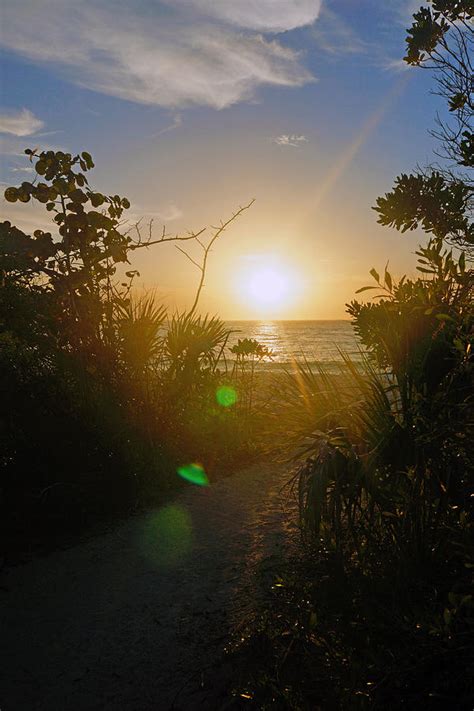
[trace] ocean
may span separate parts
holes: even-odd
[[[289,321],[228,321],[227,325],[232,331],[227,347],[232,347],[239,339],[248,338],[254,339],[266,346],[274,353],[271,361],[265,361],[262,365],[265,369],[280,370],[291,365],[296,360],[305,359],[309,364],[321,363],[329,370],[337,370],[342,360],[339,350],[349,354],[356,362],[361,359],[359,344],[350,322],[343,320],[293,320]],[[234,358],[227,348],[226,359]]]

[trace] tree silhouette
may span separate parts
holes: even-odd
[[[438,139],[441,149],[436,153],[442,163],[409,175],[403,174],[396,179],[394,189],[378,199],[375,208],[380,224],[394,227],[403,232],[415,229],[419,226],[436,237],[465,248],[470,254],[474,249],[474,227],[472,222],[474,185],[472,174],[474,163],[474,138],[473,127],[474,105],[474,71],[473,67],[474,33],[473,21],[474,13],[472,0],[433,0],[428,7],[422,7],[414,14],[412,27],[408,29],[406,63],[430,70],[434,73],[437,89],[435,93],[444,98],[447,103],[449,118],[443,119],[437,116],[437,128],[431,132]]]

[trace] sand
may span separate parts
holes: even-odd
[[[191,485],[163,507],[136,515],[98,536],[11,569],[4,570],[0,584],[0,711],[85,711],[96,709],[135,711],[178,709],[220,709],[224,703],[221,686],[228,682],[220,672],[223,649],[244,620],[257,611],[283,557],[298,539],[294,503],[281,488],[289,477],[287,467],[266,462],[245,469],[206,488]]]

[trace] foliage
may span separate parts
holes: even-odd
[[[276,580],[268,607],[247,635],[240,632],[234,659],[243,671],[242,690],[257,708],[326,708],[355,709],[390,708],[471,709],[474,700],[473,507],[474,475],[474,274],[469,264],[474,242],[472,222],[473,112],[472,90],[473,2],[458,0],[435,0],[416,13],[408,34],[406,62],[429,68],[435,73],[438,93],[447,100],[449,117],[434,134],[441,141],[443,158],[455,163],[397,178],[394,190],[377,200],[378,221],[404,232],[420,227],[431,236],[427,245],[417,250],[419,277],[395,279],[386,266],[383,274],[370,270],[375,283],[358,291],[375,290],[374,302],[352,301],[347,308],[364,350],[356,363],[346,356],[338,376],[302,362],[287,376],[275,422],[298,464],[292,483],[297,485],[303,541],[301,560],[293,559]]]
[[[275,415],[277,439],[284,440],[299,464],[293,482],[297,485],[303,547],[279,569],[264,612],[237,636],[230,661],[241,672],[232,694],[250,699],[253,707],[307,710],[315,708],[366,709],[400,706],[408,708],[471,708],[473,700],[474,643],[473,560],[474,529],[472,496],[474,476],[474,361],[471,347],[474,339],[473,276],[462,255],[455,256],[434,239],[418,252],[421,278],[395,280],[386,267],[382,276],[372,268],[377,303],[352,302],[348,309],[365,350],[356,363],[346,356],[339,375],[302,363],[288,375],[280,392],[282,405]]]
[[[166,309],[161,305],[157,305],[154,294],[150,293],[139,296],[133,295],[126,299],[118,300],[115,309],[115,318],[120,349],[124,365],[129,368],[136,375],[142,374],[160,356],[163,346],[163,338],[161,331],[167,316]]]
[[[232,377],[235,381],[239,392],[239,408],[241,417],[250,420],[254,414],[254,409],[257,404],[255,400],[256,389],[256,367],[265,360],[271,360],[273,356],[272,350],[255,339],[245,338],[240,340],[229,349],[235,357],[232,373]]]
[[[472,129],[472,121],[474,109],[472,75],[472,52],[474,48],[474,33],[472,22],[474,15],[471,0],[432,0],[429,7],[422,7],[414,14],[412,27],[408,30],[406,62],[411,65],[425,67],[434,71],[437,85],[437,93],[446,100],[451,118],[448,122],[438,121],[439,129],[433,134],[441,140],[445,155],[458,164],[468,167],[473,167],[472,143],[474,136]]]
[[[332,555],[305,551],[281,567],[268,594],[268,607],[256,623],[240,630],[226,662],[235,670],[232,697],[247,699],[250,708],[307,711],[317,708],[366,711],[382,708],[426,709],[440,711],[447,708],[470,709],[474,700],[472,640],[474,632],[469,578],[458,574],[458,593],[450,593],[449,584],[452,571],[445,569],[434,579],[414,574],[398,578],[383,571],[368,576],[353,568],[343,572],[336,566]],[[448,618],[451,610],[457,610],[458,620]]]
[[[230,350],[233,354],[237,356],[236,367],[245,367],[245,363],[249,361],[252,363],[259,362],[266,358],[272,358],[272,351],[266,346],[253,339],[245,338],[243,339],[238,339],[238,341]]]
[[[472,188],[462,181],[448,180],[435,170],[429,175],[409,175],[403,174],[396,179],[393,191],[377,199],[376,210],[379,215],[378,221],[381,225],[394,227],[403,233],[414,230],[421,226],[424,231],[432,234],[439,239],[449,239],[455,243],[470,245],[474,245],[474,224],[470,219],[470,211],[472,199]]]
[[[168,363],[168,372],[170,377],[179,379],[185,387],[191,385],[195,380],[196,373],[213,373],[216,369],[228,339],[230,332],[222,320],[217,317],[202,316],[189,312],[174,315],[170,321],[164,344],[164,356]]]
[[[454,361],[459,356],[464,356],[472,338],[472,292],[474,279],[472,270],[467,269],[463,252],[456,261],[451,250],[444,249],[441,240],[431,240],[426,247],[421,247],[417,252],[420,273],[434,277],[412,280],[402,277],[396,284],[386,268],[383,283],[375,269],[371,273],[378,286],[364,287],[359,292],[374,289],[380,292],[377,303],[360,304],[354,300],[348,307],[348,312],[354,319],[355,330],[363,345],[376,356],[377,363],[384,368],[391,367],[401,388],[404,379],[410,379],[403,390],[416,385],[420,390],[423,383],[430,391],[453,366]]]
[[[217,407],[215,393],[226,367],[224,354],[230,332],[220,319],[195,313],[203,285],[209,248],[246,206],[216,229],[207,246],[200,238],[203,231],[172,238],[164,233],[157,239],[142,236],[140,222],[129,228],[123,218],[130,201],[117,195],[105,195],[91,188],[86,174],[94,165],[90,155],[26,150],[37,171],[34,181],[5,189],[6,201],[27,203],[31,199],[43,204],[54,220],[51,232],[36,230],[32,236],[4,221],[0,226],[0,384],[3,395],[0,413],[2,535],[8,537],[8,545],[21,545],[20,536],[30,538],[49,527],[67,527],[69,521],[82,525],[90,515],[103,515],[105,511],[128,510],[178,482],[177,468],[203,460],[209,473],[221,461],[229,462],[241,454],[235,414]],[[171,316],[152,293],[138,293],[135,283],[140,274],[128,264],[135,250],[170,241],[196,242],[204,252],[204,262],[192,310]],[[67,515],[73,508],[82,511],[80,516]]]
[[[110,314],[103,301],[101,290],[110,287],[110,281],[116,271],[116,264],[128,261],[128,252],[133,248],[132,239],[118,231],[123,213],[130,205],[129,201],[117,195],[107,196],[91,189],[85,173],[95,166],[88,152],[73,156],[69,153],[46,151],[38,156],[30,148],[26,152],[32,160],[37,158],[35,165],[36,173],[45,181],[23,182],[19,188],[6,188],[5,197],[8,202],[28,202],[32,200],[42,203],[53,216],[59,239],[54,240],[52,233],[37,230],[30,237],[7,222],[1,224],[0,239],[1,243],[0,268],[4,280],[53,291],[58,305],[64,312],[63,334],[74,347],[94,347],[99,340],[103,340],[107,331],[107,318]]]
[[[371,270],[380,293],[377,303],[361,304],[355,301],[348,307],[361,342],[368,349],[361,368],[347,357],[339,377],[332,376],[320,368],[316,373],[302,363],[295,378],[291,373],[283,393],[286,430],[290,447],[299,441],[299,456],[308,458],[298,473],[302,522],[307,530],[321,536],[323,530],[338,548],[346,544],[362,554],[371,541],[386,546],[385,556],[436,553],[448,526],[459,524],[459,517],[468,505],[466,496],[474,471],[474,461],[471,443],[474,436],[473,366],[474,312],[472,306],[474,275],[466,269],[463,254],[458,260],[437,241],[419,250],[420,269],[433,277],[395,281],[386,268],[383,283],[377,271]]]
[[[455,0],[434,0],[414,14],[412,27],[408,30],[406,62],[411,65],[426,68],[434,73],[438,94],[445,99],[448,110],[448,119],[437,119],[437,128],[432,133],[442,146],[438,155],[444,162],[428,170],[398,177],[393,190],[378,199],[375,208],[380,224],[389,225],[403,232],[421,227],[435,236],[472,251],[474,243],[474,234],[472,221],[473,187],[471,171],[474,166],[474,144],[473,121],[474,112],[472,55],[474,48],[473,10],[471,2]]]

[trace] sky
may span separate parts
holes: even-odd
[[[252,200],[256,200],[216,242],[211,253],[199,309],[230,319],[346,319],[345,305],[360,287],[370,283],[370,267],[383,268],[388,259],[394,275],[413,274],[419,234],[403,235],[378,225],[372,208],[378,196],[390,190],[396,176],[432,161],[434,142],[428,132],[441,105],[428,72],[403,65],[404,40],[412,13],[421,4],[408,0],[142,0],[3,0],[0,10],[1,91],[0,96],[0,181],[3,189],[29,178],[30,165],[22,153],[26,147],[92,153],[96,166],[89,179],[95,189],[130,199],[129,222],[153,220],[154,233],[184,234],[206,228],[203,238],[211,238],[214,228]],[[192,304],[199,276],[196,267],[170,242],[133,255],[133,267],[141,271],[140,288],[156,290],[157,297],[172,309],[184,309]],[[1,203],[2,217],[27,231],[51,225],[42,205]],[[258,284],[273,288],[272,274],[282,281],[280,298],[266,301]],[[192,258],[199,259],[199,244],[190,248]]]

